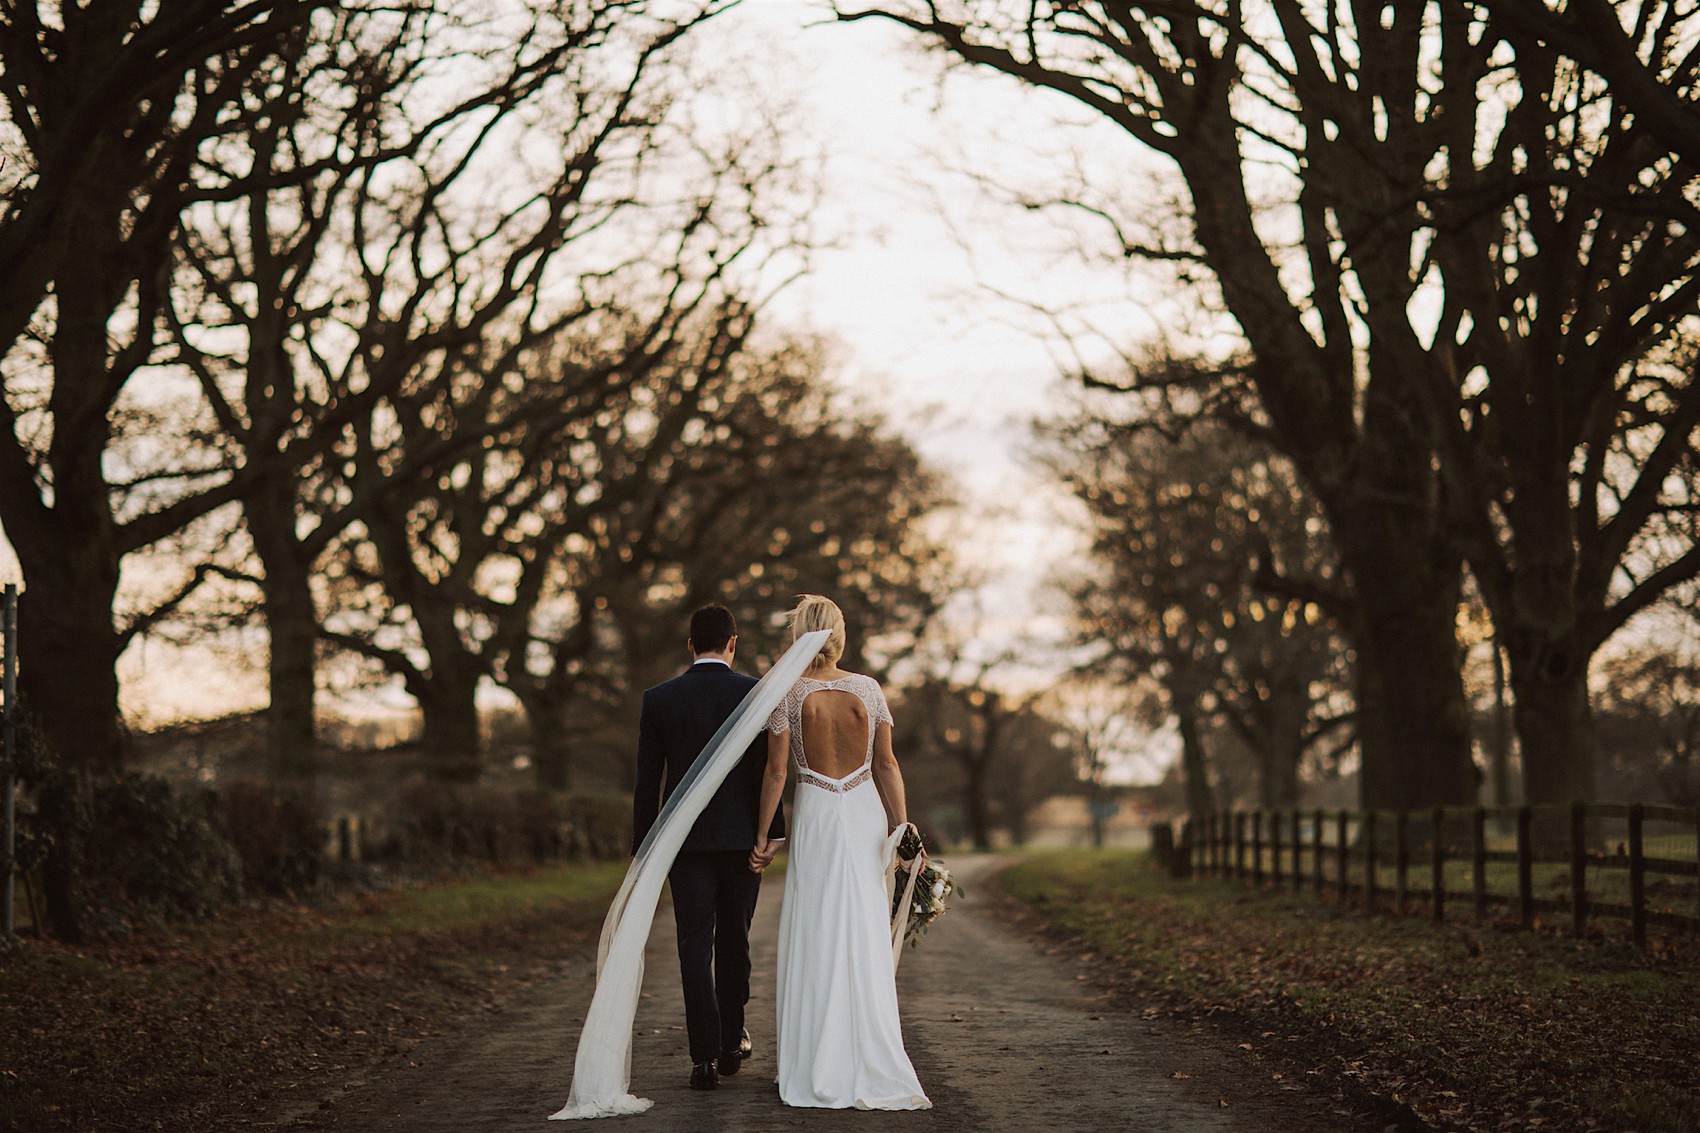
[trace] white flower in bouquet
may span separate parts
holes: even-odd
[[[909,906],[903,936],[904,941],[915,944],[935,919],[944,913],[948,899],[953,894],[965,897],[965,893],[942,863],[927,856],[918,836],[911,829],[899,844],[896,883],[893,895],[893,920],[895,925],[906,892],[910,893]],[[912,893],[909,887],[909,876],[919,867]]]

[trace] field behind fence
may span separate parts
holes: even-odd
[[[1437,808],[1431,811],[1237,811],[1214,814],[1183,826],[1177,860],[1195,876],[1230,877],[1280,889],[1314,890],[1402,914],[1425,908],[1437,922],[1454,915],[1515,917],[1526,930],[1555,914],[1580,938],[1591,918],[1626,920],[1636,944],[1644,946],[1649,925],[1700,934],[1700,807],[1577,804],[1569,807]]]

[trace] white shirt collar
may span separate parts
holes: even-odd
[[[693,661],[693,667],[699,666],[703,664],[712,664],[719,665],[730,668],[729,663],[721,659],[704,657]]]

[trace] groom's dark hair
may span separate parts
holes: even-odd
[[[721,605],[711,604],[698,609],[691,617],[689,639],[692,649],[697,653],[722,652],[737,632],[735,617],[730,610]]]

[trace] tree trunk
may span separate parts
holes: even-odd
[[[48,539],[59,546],[49,555],[40,555],[33,537],[14,540],[27,589],[20,604],[18,688],[57,763],[81,773],[116,773],[124,768],[128,737],[119,710],[119,688],[116,667],[121,648],[113,623],[113,605],[118,575],[116,559],[101,541],[85,538]]]
[[[120,771],[126,752],[116,667],[123,646],[113,618],[121,555],[104,460],[111,438],[110,414],[109,323],[125,284],[112,269],[112,239],[105,218],[78,232],[55,282],[54,332],[48,348],[54,378],[49,399],[53,428],[47,454],[51,504],[30,484],[11,484],[0,496],[8,505],[1,519],[16,552],[28,590],[28,612],[19,614],[20,688],[57,760],[78,772]]]
[[[423,717],[423,745],[426,774],[432,779],[453,783],[474,783],[480,777],[482,769],[480,728],[476,701],[477,679],[467,680],[448,679],[438,676],[431,679],[427,687],[417,694]]]
[[[1471,805],[1477,798],[1477,773],[1470,755],[1469,733],[1456,639],[1450,622],[1443,628],[1428,619],[1411,616],[1401,625],[1383,625],[1359,638],[1357,674],[1362,762],[1360,797],[1364,809],[1418,810],[1440,805]],[[1365,603],[1366,616],[1373,618],[1373,603]]]
[[[569,791],[572,785],[572,749],[565,733],[563,708],[554,698],[542,693],[527,693],[519,697],[529,726],[534,774],[538,788],[555,791]]]
[[[1531,633],[1509,638],[1510,677],[1515,696],[1514,717],[1523,764],[1525,801],[1530,805],[1592,803],[1598,797],[1593,758],[1593,730],[1587,683],[1587,652],[1569,641],[1536,640]]]
[[[1263,753],[1260,802],[1263,809],[1288,810],[1297,806],[1299,797],[1298,770],[1304,751],[1303,734],[1283,734],[1273,737],[1270,749]]]
[[[1471,756],[1469,721],[1456,623],[1462,569],[1457,554],[1437,548],[1441,537],[1427,533],[1428,524],[1385,505],[1378,507],[1367,493],[1359,493],[1350,520],[1333,524],[1344,562],[1353,579],[1358,617],[1349,630],[1356,646],[1362,770],[1360,786],[1361,805],[1368,810],[1418,810],[1440,805],[1471,805],[1477,800],[1478,775]]]
[[[1217,803],[1209,780],[1208,761],[1195,706],[1189,702],[1176,704],[1175,711],[1182,744],[1181,763],[1189,816],[1197,823],[1217,809]]]
[[[965,779],[965,817],[972,846],[977,851],[987,851],[991,849],[990,820],[987,792],[988,761],[965,753],[961,758]]]
[[[1272,679],[1269,697],[1261,706],[1260,716],[1265,725],[1258,740],[1260,775],[1260,804],[1264,809],[1287,810],[1298,806],[1299,786],[1298,771],[1307,745],[1305,735],[1310,705],[1308,683],[1302,673],[1287,672]]]
[[[256,551],[264,567],[264,608],[269,637],[269,680],[270,702],[267,712],[267,764],[272,778],[282,782],[310,782],[317,772],[316,696],[316,651],[319,626],[308,567],[302,561],[303,551],[295,535],[295,492],[293,476],[277,476],[247,501],[246,515]]]

